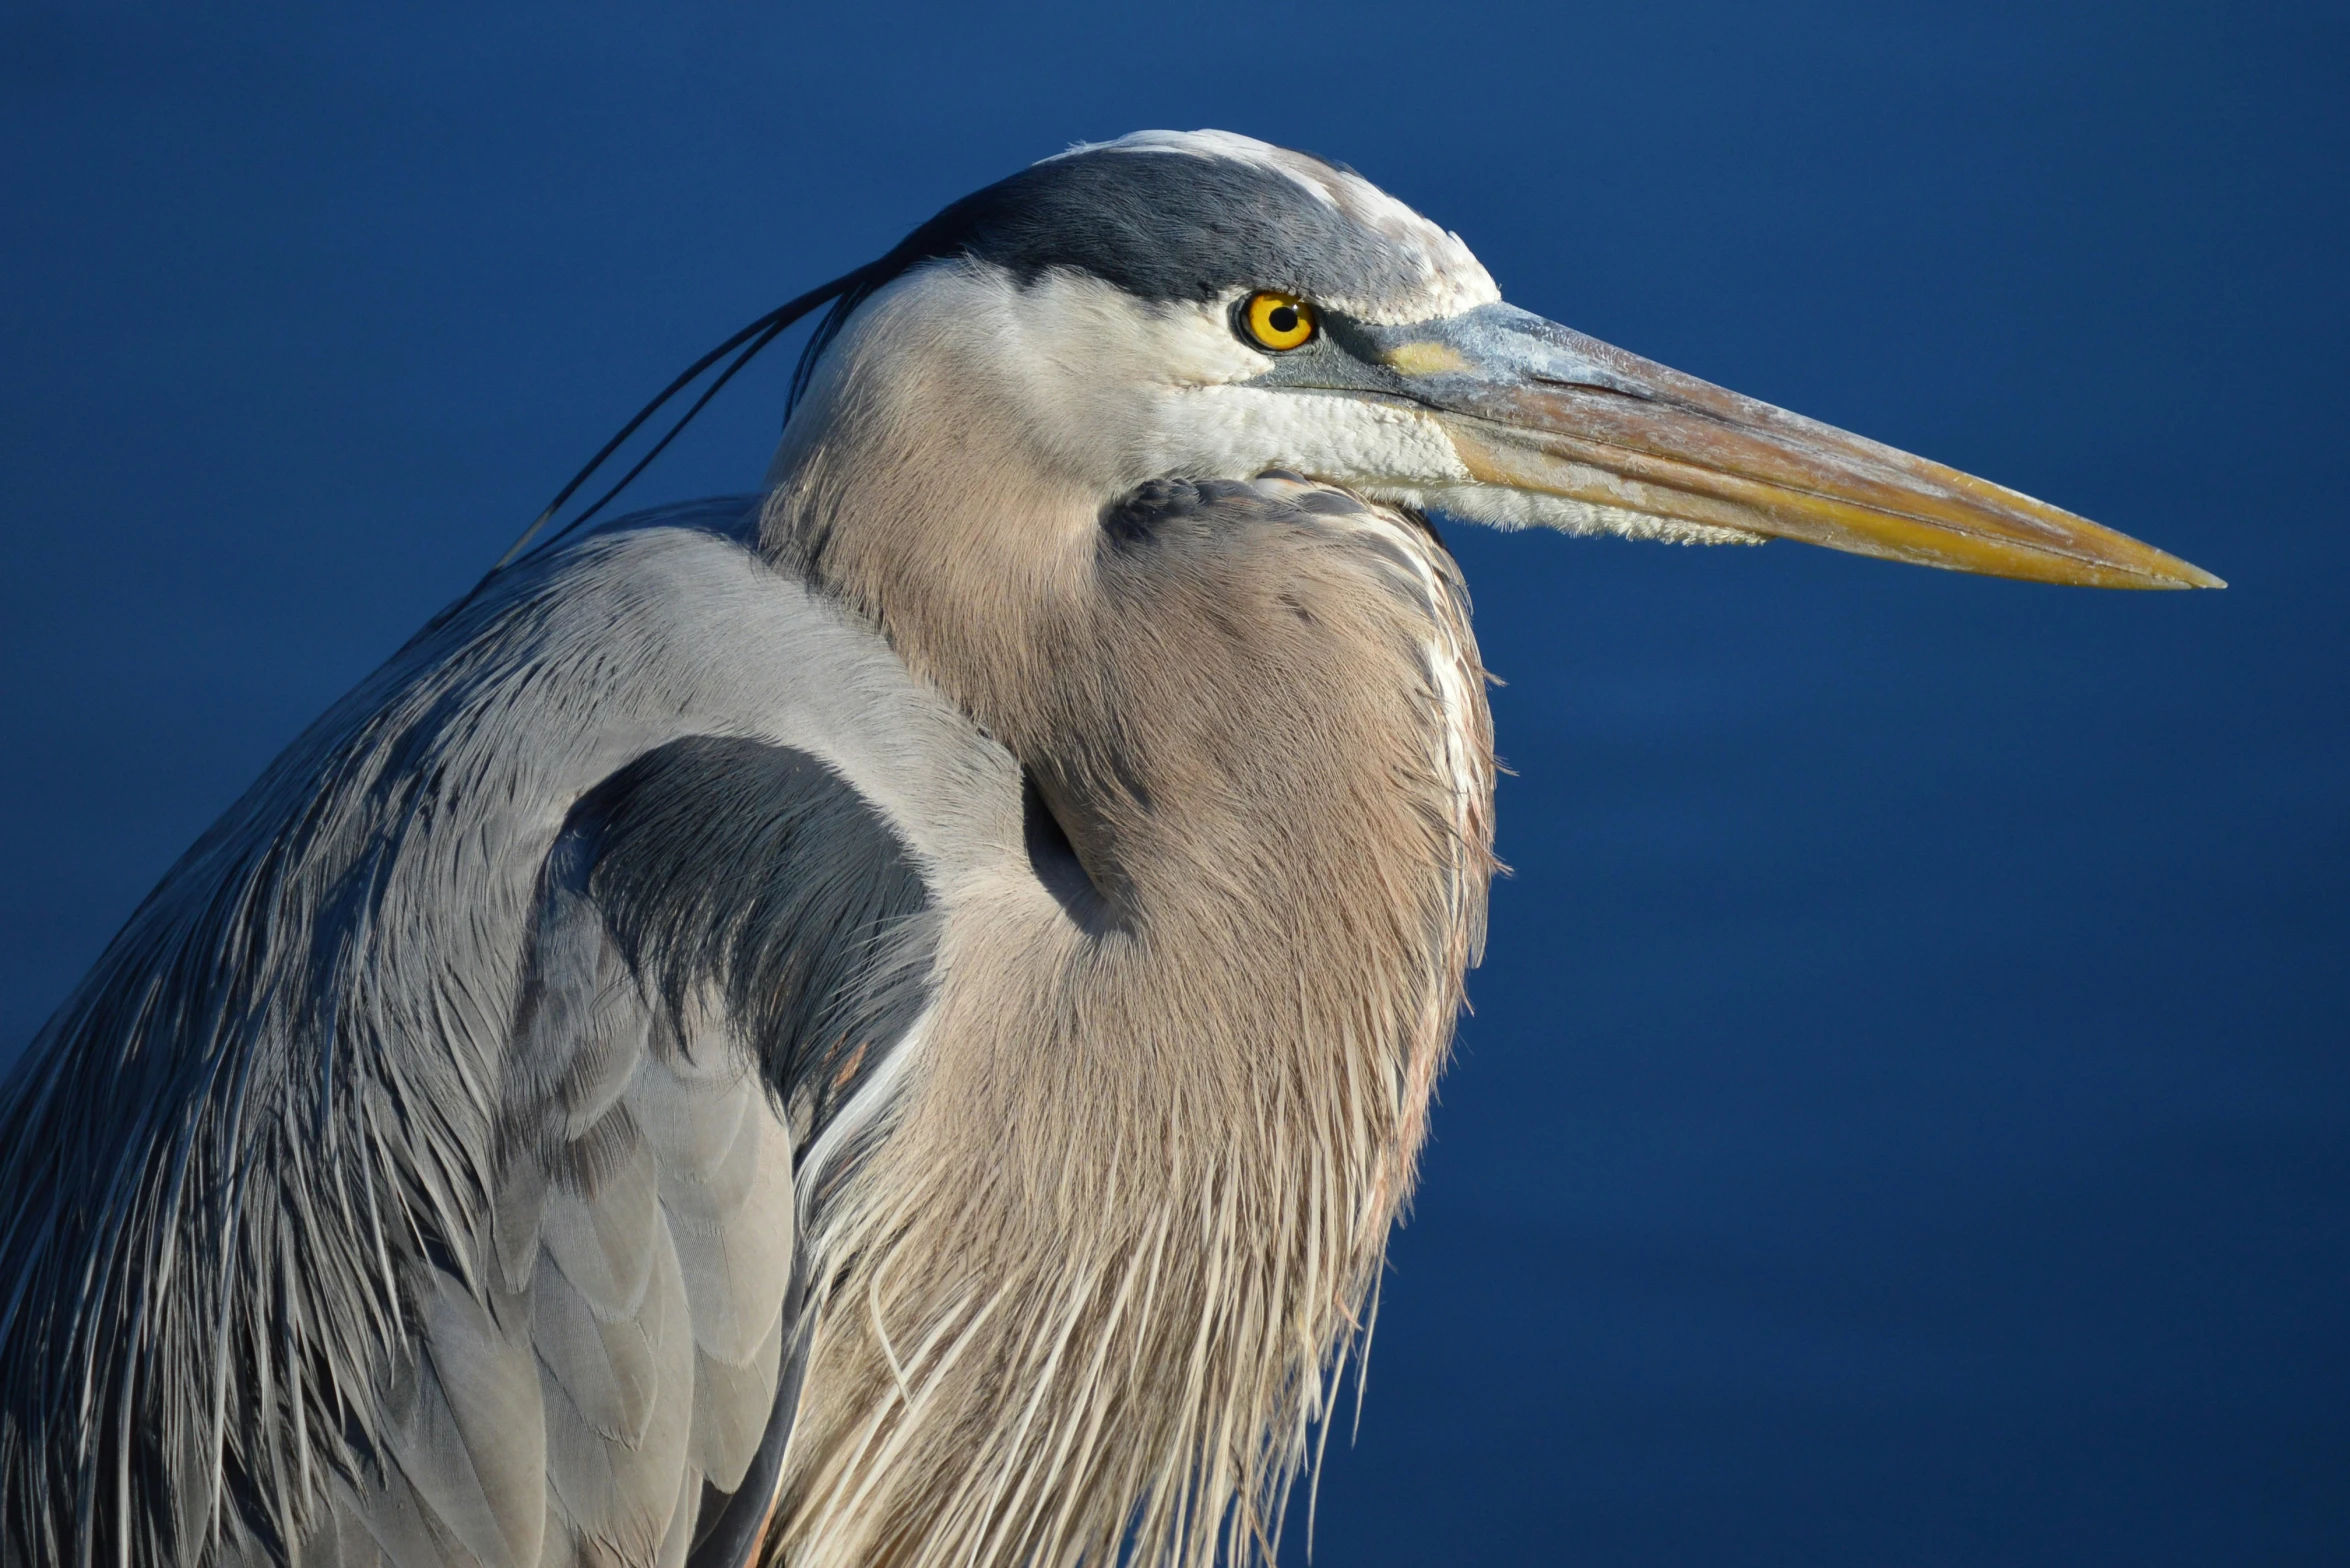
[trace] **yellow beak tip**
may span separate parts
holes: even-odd
[[[2152,557],[2141,569],[2151,569],[2149,574],[2153,580],[2147,586],[2163,589],[2226,589],[2228,583],[2216,575],[2189,562],[2162,552],[2148,550],[2147,554]]]

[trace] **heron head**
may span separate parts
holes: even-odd
[[[940,396],[964,401],[968,417],[943,421],[1022,448],[1024,473],[1102,502],[1156,477],[1241,478],[1284,468],[1388,502],[1507,528],[1535,525],[1699,544],[1785,538],[1929,566],[2062,583],[2141,588],[2222,586],[2201,569],[2046,503],[1673,371],[1508,304],[1466,245],[1346,168],[1226,132],[1144,132],[1052,157],[950,206],[866,272],[840,303],[802,372],[815,399],[882,425],[904,421],[896,398],[918,390],[935,450]],[[822,433],[795,419],[778,464]]]

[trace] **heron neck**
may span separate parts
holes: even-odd
[[[1098,496],[992,451],[942,469],[929,422],[881,419],[859,440],[809,441],[779,468],[764,522],[766,550],[873,620],[905,660],[1021,760],[1031,781],[1030,854],[1059,909],[1021,885],[977,892],[951,924],[915,1084],[815,1244],[839,1263],[819,1332],[805,1442],[795,1436],[788,1552],[893,1565],[993,1559],[957,1524],[893,1550],[890,1520],[969,1521],[983,1534],[1035,1475],[1058,1474],[1059,1506],[1016,1560],[1067,1561],[1081,1538],[1109,1559],[1130,1529],[1156,1544],[1261,1512],[1327,1404],[1329,1356],[1346,1341],[1412,1176],[1429,1094],[1482,922],[1492,765],[1475,650],[1448,559],[1408,518],[1340,504],[1312,513],[1261,487],[1229,485],[1132,528]],[[1054,839],[1066,835],[1098,910],[1050,876]]]

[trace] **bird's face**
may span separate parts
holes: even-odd
[[[1283,468],[1381,500],[1504,527],[1535,525],[1691,542],[1754,542],[1775,536],[1947,569],[2110,587],[2219,586],[2209,573],[2053,506],[1677,373],[1507,304],[1466,245],[1347,170],[1229,133],[1148,133],[1053,158],[950,207],[892,254],[886,286],[856,312],[836,361],[890,357],[959,388],[997,431],[1016,428],[1032,462],[1103,502],[1156,477],[1243,478]]]

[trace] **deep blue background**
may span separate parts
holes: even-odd
[[[1332,1444],[1316,1555],[1322,1563],[2234,1564],[2350,1561],[2350,813],[2345,806],[2350,560],[2350,28],[2340,7],[1508,5],[712,7],[53,8],[0,0],[0,648],[0,1055],[33,1032],[156,875],[297,729],[482,569],[593,443],[694,352],[782,297],[874,254],[947,199],[1067,143],[1149,125],[1221,125],[1344,158],[1469,238],[1516,302],[1691,371],[2052,498],[2216,569],[2227,594],[2102,596],[1908,570],[1794,547],[1712,552],[1452,531],[1477,591],[1505,758],[1495,936],[1386,1296],[1359,1445]],[[782,358],[716,411],[637,494],[647,501],[754,484],[778,409]]]

